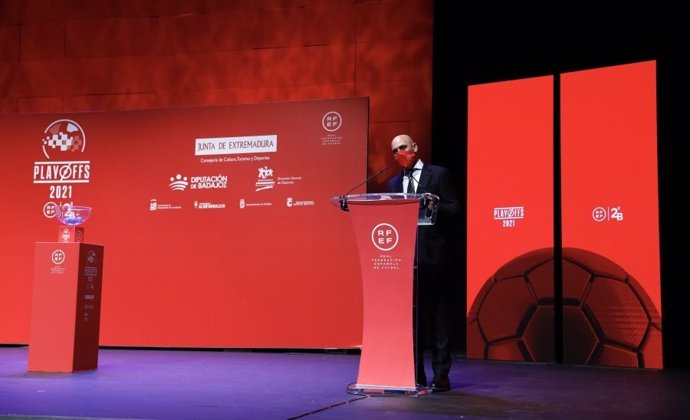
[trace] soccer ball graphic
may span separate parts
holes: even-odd
[[[661,316],[642,286],[620,266],[605,257],[583,249],[563,248],[562,253],[562,307],[563,363],[618,367],[662,368]],[[467,359],[503,360],[539,362],[555,362],[555,342],[554,254],[552,248],[543,248],[526,253],[510,261],[498,269],[483,285],[471,306],[467,320]]]

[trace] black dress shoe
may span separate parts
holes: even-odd
[[[427,378],[425,372],[421,371],[422,372],[418,372],[415,374],[415,378],[416,386],[419,387],[427,387]]]
[[[448,391],[451,389],[449,380],[448,376],[445,376],[441,377],[435,377],[431,383],[431,387],[434,392],[443,392]]]

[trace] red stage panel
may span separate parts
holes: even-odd
[[[533,322],[525,324],[526,317],[535,310],[538,296],[553,296],[553,281],[526,281],[524,277],[540,267],[530,265],[531,259],[521,259],[523,255],[535,250],[553,246],[553,175],[553,77],[549,76],[469,86],[467,217],[467,357],[508,360],[553,360],[553,326],[538,322],[542,318],[538,312]],[[540,336],[539,342],[532,345],[527,344],[530,336]],[[500,268],[514,259],[519,260],[507,270]],[[544,336],[548,345],[542,343]]]
[[[573,271],[584,267],[585,272],[574,276],[594,275],[587,284],[574,283],[568,288],[568,261],[564,262],[564,298],[585,308],[598,331],[587,351],[579,351],[583,342],[569,344],[569,338],[591,336],[590,328],[566,316],[571,307],[565,306],[565,362],[612,366],[662,368],[658,198],[656,100],[656,62],[643,62],[562,74],[561,79],[561,113],[562,215],[563,247],[582,251],[572,251]]]

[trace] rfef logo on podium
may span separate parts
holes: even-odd
[[[382,251],[390,251],[397,246],[399,239],[398,231],[393,225],[386,223],[377,224],[372,231],[372,242],[376,248]]]

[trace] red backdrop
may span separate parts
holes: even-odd
[[[431,161],[431,135],[433,22],[433,0],[340,1],[330,0],[176,0],[154,1],[129,0],[111,1],[76,0],[53,2],[41,0],[5,0],[0,2],[0,113],[19,113],[149,109],[327,99],[357,96],[370,98],[368,167],[370,174],[385,166],[390,159],[390,139],[401,132],[408,132],[420,145],[425,161]],[[370,181],[370,190],[386,191],[384,175]]]
[[[58,223],[49,210],[49,202],[93,206],[93,216],[84,224],[86,242],[104,244],[101,345],[203,347],[350,348],[361,344],[361,277],[350,219],[329,201],[366,178],[368,98],[350,99],[161,110],[0,116],[1,125],[12,134],[13,141],[6,145],[0,176],[10,188],[5,197],[14,204],[3,211],[4,227],[0,250],[4,262],[0,267],[0,343],[27,343],[29,330],[34,242],[58,241]],[[59,149],[60,141],[72,141],[73,148]]]

